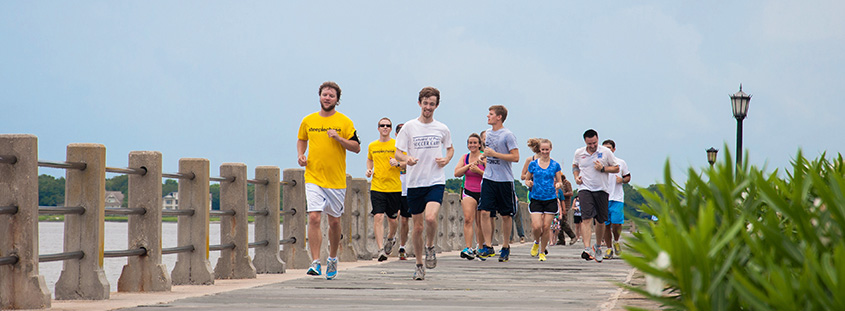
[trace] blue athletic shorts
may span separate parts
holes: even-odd
[[[609,205],[608,209],[609,215],[608,219],[605,223],[606,225],[615,224],[623,224],[625,219],[624,216],[624,203],[619,201],[609,201]]]
[[[415,215],[423,213],[428,202],[437,202],[438,204],[442,204],[442,200],[444,193],[445,185],[441,184],[427,187],[409,188],[408,187],[407,198],[410,215]]]

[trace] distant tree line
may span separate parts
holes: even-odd
[[[59,206],[64,204],[65,186],[65,177],[56,178],[50,175],[43,174],[38,177],[39,187],[39,206]],[[105,180],[105,191],[119,191],[124,194],[124,198],[122,206],[128,207],[128,175],[119,175]],[[209,186],[211,197],[212,210],[220,210],[220,184],[214,183]],[[178,191],[178,181],[171,179],[165,179],[162,185],[162,196]],[[248,184],[247,189],[248,205],[254,205],[254,194],[255,188],[254,184]]]
[[[64,204],[65,182],[65,177],[56,178],[50,175],[43,174],[38,177],[39,185],[39,206],[58,206]],[[625,212],[627,217],[633,217],[644,218],[650,216],[638,208],[647,202],[638,191],[628,184],[623,184],[625,195]],[[106,179],[106,191],[121,191],[124,195],[123,207],[128,206],[128,175],[120,175]],[[220,210],[220,185],[214,182],[210,187],[212,209]],[[518,179],[514,182],[517,198],[522,202],[528,202],[528,189]],[[452,178],[446,181],[446,191],[453,193],[460,193],[463,183],[462,179]],[[171,179],[165,179],[162,185],[162,196],[178,191],[178,181]],[[248,204],[253,205],[255,188],[253,184],[247,184]],[[645,189],[651,192],[659,193],[658,184],[652,184]]]

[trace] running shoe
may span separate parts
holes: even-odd
[[[414,280],[424,280],[425,278],[425,269],[423,265],[421,264],[417,264],[416,267],[414,275]]]
[[[428,269],[432,269],[436,267],[437,261],[435,252],[435,248],[436,247],[432,246],[431,247],[427,247],[425,253],[425,267]]]
[[[380,262],[384,261],[388,259],[388,257],[384,250],[380,250],[379,253],[378,257],[378,261]]]
[[[542,262],[546,261],[546,257],[545,254],[539,254],[539,261]]]
[[[486,258],[494,257],[496,253],[495,249],[492,247],[487,247],[487,249],[485,255]]]
[[[538,243],[534,242],[530,251],[531,258],[532,257],[537,257],[539,252],[539,248],[540,248]]]
[[[321,275],[321,265],[319,260],[314,260],[316,261],[313,261],[307,272],[308,275],[317,276]]]
[[[405,248],[399,248],[399,260],[407,260],[407,254]]]
[[[616,242],[613,242],[613,251],[617,256],[621,255],[621,247],[619,242],[618,241],[614,241]]]
[[[338,262],[337,259],[327,259],[327,265],[326,276],[327,280],[331,280],[335,278],[337,275],[337,266]]]
[[[509,248],[501,248],[500,253],[499,262],[505,262],[509,261]]]
[[[600,245],[595,245],[593,248],[593,254],[592,254],[595,261],[600,263],[603,261],[603,257],[602,252]]]
[[[594,259],[591,253],[592,253],[592,249],[590,248],[585,248],[582,253],[581,256],[581,258],[586,260],[587,261],[593,260]]]
[[[475,256],[470,248],[465,248],[460,254],[461,258],[465,258],[468,260],[472,260],[476,257]]]
[[[387,255],[391,254],[393,246],[395,245],[395,238],[393,239],[386,239],[384,243],[383,249],[385,254]]]
[[[477,258],[482,261],[486,261],[487,255],[487,246],[485,245],[483,246],[477,250]]]
[[[610,248],[609,248],[605,250],[603,255],[603,259],[611,259],[613,255],[613,250]]]

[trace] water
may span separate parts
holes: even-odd
[[[39,222],[39,254],[50,254],[63,252],[63,246],[64,222]],[[128,223],[114,222],[105,222],[105,250],[124,250],[128,248]],[[112,292],[117,291],[117,282],[124,266],[127,262],[127,258],[105,258],[103,267]],[[44,277],[50,291],[55,292],[54,288],[63,268],[62,261],[39,263],[39,271]],[[177,223],[162,223],[162,248],[177,247]],[[220,244],[220,226],[217,222],[209,225],[210,244]],[[165,264],[169,273],[175,265],[177,254],[162,255],[162,263]],[[220,251],[211,251],[208,256],[212,268],[215,268]],[[254,224],[249,224],[250,243],[254,240]],[[249,249],[250,256],[254,258],[254,249]]]

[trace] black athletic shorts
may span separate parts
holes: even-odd
[[[556,199],[548,200],[534,200],[533,198],[529,204],[529,210],[531,214],[556,214],[558,211],[558,204]]]
[[[390,192],[370,191],[370,195],[372,208],[371,214],[384,214],[391,219],[395,219],[401,207],[401,202],[403,198],[400,192]]]
[[[423,213],[428,202],[437,202],[438,204],[442,204],[442,199],[444,194],[445,186],[444,184],[440,184],[427,187],[409,188],[407,194],[409,209],[410,214],[415,215]]]
[[[476,192],[470,191],[465,188],[463,188],[463,194],[476,200],[476,202],[477,204],[480,200],[481,195],[480,192]]]
[[[402,217],[409,218],[413,216],[410,213],[408,204],[408,200],[407,196],[401,196],[399,214]]]
[[[514,182],[497,182],[484,179],[482,183],[481,196],[478,209],[486,211],[495,212],[503,216],[513,216],[516,212],[516,197],[514,191]]]
[[[594,219],[599,223],[603,223],[607,221],[608,217],[608,212],[609,196],[607,192],[599,191],[579,190],[578,195],[580,202],[581,213],[584,220],[589,219]]]
[[[582,219],[580,215],[577,215],[573,216],[573,223],[578,224],[580,224],[582,221]]]

